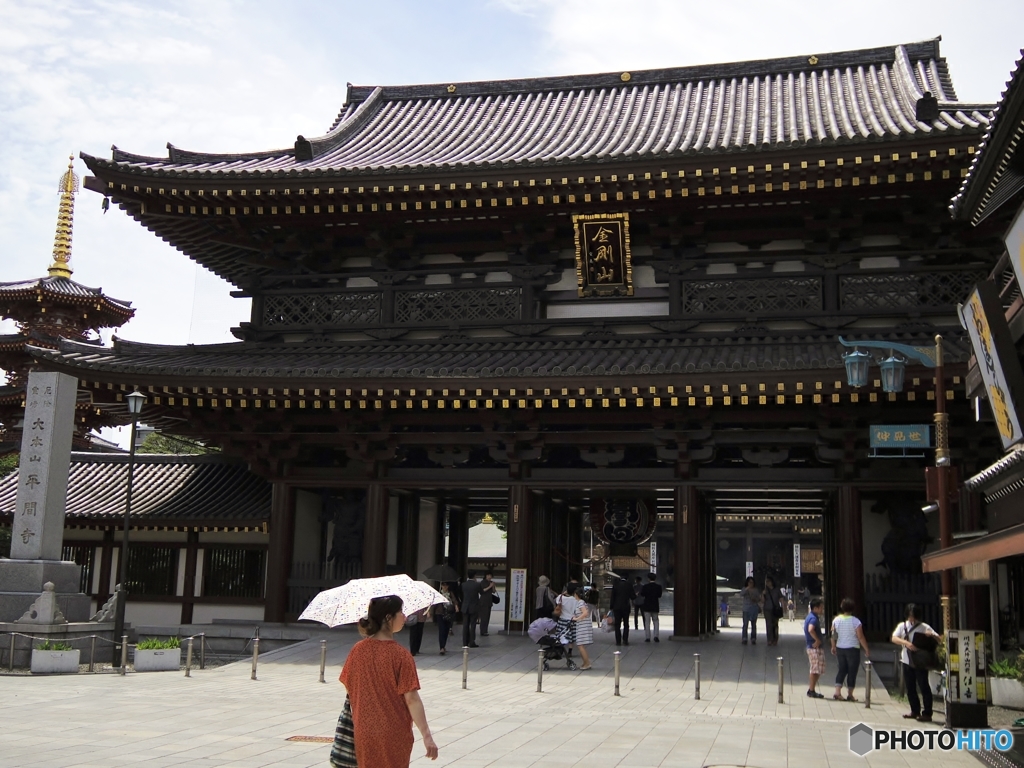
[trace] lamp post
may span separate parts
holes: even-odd
[[[130,438],[126,500],[122,543],[119,561],[119,580],[115,618],[113,657],[113,666],[119,666],[122,652],[120,645],[123,634],[127,593],[126,583],[129,542],[129,528],[132,504],[133,484],[138,418],[146,399],[137,389],[127,396],[128,407],[132,418]]]
[[[882,374],[883,389],[887,392],[900,392],[903,388],[906,360],[896,356],[897,352],[926,366],[934,369],[935,395],[935,466],[926,468],[926,484],[939,516],[940,549],[952,547],[952,531],[950,489],[956,486],[955,471],[951,464],[948,439],[949,423],[946,407],[942,336],[936,334],[934,347],[909,345],[882,341],[849,342],[840,337],[840,343],[854,350],[843,355],[850,386],[859,387],[867,385],[869,355],[856,347],[862,347],[889,350],[889,357],[879,362]],[[941,602],[943,614],[943,633],[954,627],[955,603],[952,572],[945,568],[941,573]]]

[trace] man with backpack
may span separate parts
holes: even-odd
[[[624,644],[628,647],[629,627],[629,618],[634,594],[627,579],[619,577],[615,582],[612,588],[611,601],[611,609],[614,619],[614,630],[616,646]]]
[[[639,621],[642,611],[642,607],[644,603],[644,598],[642,594],[642,589],[643,585],[641,576],[636,576],[632,588],[633,621],[634,625],[634,630],[639,630]]]
[[[661,585],[656,582],[657,575],[651,572],[648,576],[648,583],[642,586],[641,593],[643,600],[642,610],[645,633],[645,642],[650,642],[652,637],[650,625],[653,624],[653,638],[655,643],[660,643],[659,632],[659,621],[660,601],[663,591]]]
[[[910,712],[903,715],[903,719],[913,719],[923,722],[932,722],[932,693],[928,681],[928,670],[934,666],[936,661],[935,650],[940,636],[927,624],[923,622],[921,607],[911,603],[906,606],[905,619],[893,632],[891,640],[894,644],[902,646],[901,659]],[[918,696],[918,688],[920,689],[923,706]]]

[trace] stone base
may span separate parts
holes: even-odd
[[[29,668],[32,649],[45,640],[68,643],[80,652],[81,663],[88,663],[92,656],[97,664],[110,663],[114,624],[84,621],[60,625],[36,625],[8,622],[0,623],[0,669],[6,670],[11,668],[11,632],[14,638],[13,668]],[[96,636],[94,658],[92,636]],[[125,633],[131,634],[128,628]]]
[[[69,622],[86,621],[91,617],[91,602],[89,597],[79,592],[82,567],[72,562],[33,560],[20,560],[0,559],[0,622],[14,622],[21,618],[43,591],[43,584],[53,582],[61,611]]]

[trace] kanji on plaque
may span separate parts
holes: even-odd
[[[628,213],[595,215],[573,215],[575,232],[578,291],[579,296],[633,296]]]

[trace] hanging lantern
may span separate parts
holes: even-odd
[[[614,548],[621,546],[631,547],[634,554],[636,545],[646,542],[654,534],[657,521],[656,500],[636,498],[593,498],[591,502],[590,518],[591,528],[596,538]]]
[[[905,374],[905,363],[904,359],[891,355],[880,362],[882,387],[884,392],[891,393],[902,392],[904,386]]]
[[[848,384],[853,387],[857,388],[866,386],[868,382],[870,354],[866,352],[863,352],[858,349],[853,350],[842,355],[846,368]]]

